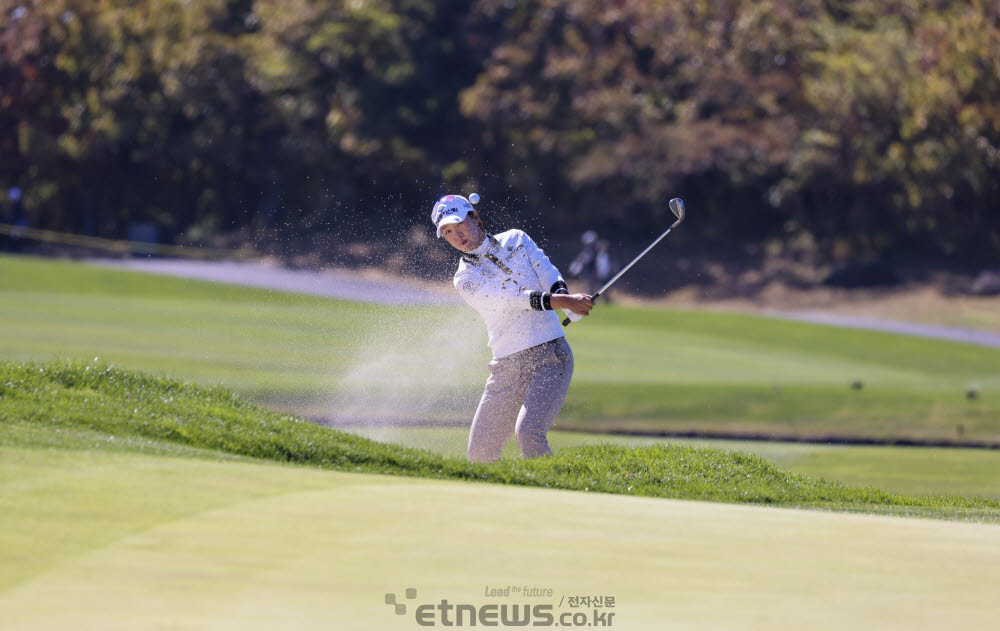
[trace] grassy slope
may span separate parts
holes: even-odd
[[[907,498],[789,475],[753,456],[686,447],[631,449],[620,447],[566,449],[555,458],[481,465],[365,440],[263,410],[220,388],[207,389],[93,363],[44,365],[0,362],[0,601],[0,620],[18,629],[118,629],[413,628],[413,617],[394,617],[382,603],[383,594],[415,585],[421,602],[455,601],[484,605],[482,587],[526,584],[555,590],[550,603],[557,613],[580,611],[558,606],[559,597],[587,594],[615,596],[615,627],[659,630],[668,618],[673,626],[727,628],[991,628],[997,620],[991,592],[1000,576],[1000,528],[983,525],[785,510],[626,496],[636,494],[1000,521],[1000,503],[956,498]],[[526,485],[607,491],[585,494]],[[509,485],[460,483],[454,478],[513,483]],[[390,476],[351,473],[359,470],[403,474]]]
[[[693,628],[790,629],[887,629],[994,628],[998,619],[993,594],[1000,575],[1000,527],[680,501],[326,471],[243,460],[140,455],[118,451],[4,448],[0,448],[0,615],[4,628],[97,630],[172,629],[416,629],[412,613],[397,617],[383,603],[384,594],[416,586],[420,603],[461,602],[478,606],[499,601],[483,597],[483,586],[528,585],[552,589],[554,597],[533,599],[558,613],[579,611],[558,604],[561,598],[584,594],[616,597],[614,628],[633,629]],[[147,449],[173,451],[174,446],[146,444]],[[500,601],[509,605],[525,601],[514,597]],[[71,520],[74,536],[64,536]]]
[[[751,441],[676,439],[558,431],[549,433],[550,445],[556,450],[590,444],[610,443],[628,446],[646,446],[658,444],[678,444],[741,451],[759,456],[790,472],[816,478],[824,478],[858,486],[873,486],[904,495],[938,495],[947,494],[985,497],[1000,500],[1000,452],[995,450],[885,446],[858,446]],[[377,440],[421,448],[460,458],[465,453],[469,431],[464,428],[386,427],[358,427],[350,431]],[[520,455],[513,439],[504,452],[504,457],[515,458]]]
[[[98,364],[40,364],[0,362],[0,428],[3,444],[27,446],[52,445],[52,440],[92,443],[95,438],[118,445],[125,439],[141,449],[145,441],[157,441],[233,454],[344,470],[502,483],[634,495],[919,515],[1000,521],[1000,501],[956,497],[904,497],[871,488],[857,488],[786,473],[761,458],[742,453],[682,446],[655,446],[634,448],[612,445],[592,445],[563,450],[548,458],[528,461],[506,460],[489,464],[476,464],[422,450],[380,443],[264,410],[221,388],[208,389]]]
[[[222,382],[255,400],[321,416],[336,415],[342,406],[335,393],[363,384],[362,401],[392,401],[375,412],[465,418],[478,395],[487,356],[477,321],[454,308],[390,308],[95,268],[69,263],[0,257],[0,357],[26,359],[59,357],[102,358],[162,374],[178,374],[207,383]],[[560,423],[586,428],[745,430],[799,434],[850,434],[954,439],[959,424],[966,439],[1000,440],[1000,351],[908,337],[779,321],[732,314],[677,312],[605,306],[591,319],[568,330],[577,357],[575,382]],[[443,321],[461,327],[460,340],[432,337]],[[967,386],[977,386],[982,396],[970,401],[963,397]],[[400,353],[401,344],[417,349],[419,359]],[[862,379],[864,390],[850,390],[850,382]],[[463,341],[467,333],[476,348]]]

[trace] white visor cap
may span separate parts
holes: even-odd
[[[434,206],[431,217],[432,221],[436,227],[436,231],[437,237],[441,238],[441,231],[443,227],[449,224],[455,224],[463,222],[468,214],[474,210],[472,203],[463,196],[455,195],[446,195],[437,201]]]

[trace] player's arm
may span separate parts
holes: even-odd
[[[520,290],[514,287],[506,286],[495,277],[489,278],[480,278],[477,274],[457,274],[454,279],[454,285],[465,302],[482,314],[499,311],[518,310],[552,310],[558,307],[551,305],[552,293],[538,290]]]
[[[569,294],[568,288],[565,281],[560,273],[541,248],[527,234],[522,232],[523,241],[528,258],[539,280],[540,285],[552,294]]]
[[[572,311],[581,315],[588,315],[595,303],[585,294],[570,294],[566,283],[558,270],[543,251],[526,233],[522,233],[528,257],[541,285],[549,288],[548,292],[550,296],[548,300],[551,309],[560,309],[566,311]]]

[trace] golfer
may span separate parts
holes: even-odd
[[[464,300],[482,316],[486,323],[493,360],[489,363],[490,375],[472,423],[467,455],[471,461],[497,461],[511,434],[515,434],[523,458],[533,458],[551,453],[547,440],[547,433],[564,402],[573,372],[573,357],[554,309],[568,310],[584,316],[594,307],[590,295],[570,294],[560,273],[528,235],[515,229],[493,235],[487,233],[479,216],[467,198],[448,194],[434,205],[431,217],[439,236],[462,252],[453,283]]]

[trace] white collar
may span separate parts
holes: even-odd
[[[477,257],[483,255],[491,249],[491,242],[490,235],[486,234],[483,239],[482,243],[478,247],[471,251],[466,253]]]
[[[463,257],[467,260],[476,260],[481,256],[495,250],[499,249],[500,245],[499,241],[493,236],[487,233],[486,234],[484,240],[478,247],[471,251],[463,253]]]

